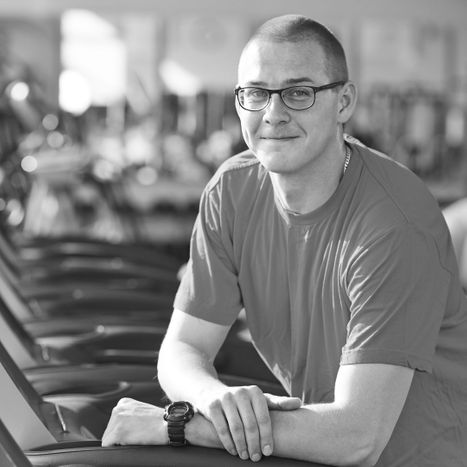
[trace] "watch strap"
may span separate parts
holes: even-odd
[[[185,424],[190,421],[194,414],[193,406],[188,402],[178,401],[180,402],[173,402],[167,406],[163,417],[167,422],[167,426],[169,441],[169,445],[176,447],[186,446],[187,442],[185,438]],[[179,413],[179,412],[181,408],[185,412]]]
[[[179,447],[187,445],[187,442],[185,436],[185,421],[176,422],[174,421],[168,421],[168,428],[169,444],[175,447]]]

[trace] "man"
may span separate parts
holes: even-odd
[[[385,466],[465,466],[467,457],[467,313],[449,233],[434,199],[411,172],[384,156],[344,136],[344,127],[356,107],[356,87],[348,78],[344,53],[338,41],[325,27],[305,17],[288,15],[265,22],[247,44],[240,58],[236,105],[248,151],[226,161],[205,189],[193,233],[190,260],[176,297],[173,317],[160,352],[158,368],[160,383],[171,400],[192,402],[198,414],[184,425],[189,443],[222,447],[243,459],[259,460],[262,455],[273,455],[334,465]],[[278,400],[254,387],[228,387],[218,381],[212,362],[242,306],[257,350],[292,397]],[[104,445],[116,443],[168,443],[160,409],[126,400],[116,409],[103,440]],[[122,419],[131,420],[126,429]]]

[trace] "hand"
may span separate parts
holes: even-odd
[[[159,407],[129,398],[122,398],[113,409],[111,416],[102,438],[102,446],[105,447],[115,445],[161,445],[168,444],[168,439],[166,423],[163,418],[164,410]]]
[[[265,394],[256,386],[248,386],[230,387],[222,386],[205,393],[204,402],[197,405],[198,410],[212,423],[223,446],[232,455],[238,455],[243,459],[250,459],[254,461],[259,461],[263,455],[270,456],[273,451],[273,440],[271,420],[269,414],[269,410],[295,410],[301,406],[301,400],[297,398],[283,397]]]

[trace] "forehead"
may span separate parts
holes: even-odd
[[[238,79],[240,86],[253,83],[257,84],[262,83],[266,85],[277,87],[289,81],[305,78],[315,84],[321,84],[326,81],[325,60],[324,53],[320,45],[313,41],[291,42],[281,42],[261,40],[256,40],[247,46],[240,59],[238,73]]]

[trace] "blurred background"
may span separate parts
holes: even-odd
[[[346,131],[409,167],[424,180],[446,214],[459,264],[462,285],[467,293],[467,0],[0,0],[0,396],[0,464],[6,466],[2,449],[12,443],[4,436],[3,422],[23,451],[42,446],[28,457],[33,465],[88,465],[92,456],[99,465],[142,465],[144,459],[172,465],[159,451],[101,450],[97,446],[117,400],[125,396],[160,405],[168,402],[155,377],[157,352],[171,317],[173,300],[188,254],[190,235],[203,188],[220,163],[245,148],[234,106],[237,60],[253,29],[270,17],[288,13],[305,14],[327,24],[341,40],[347,52],[351,77],[359,87],[359,106]],[[236,386],[256,384],[267,393],[283,394],[283,390],[252,346],[244,316],[241,312],[213,364],[224,382]],[[227,465],[220,451],[197,465]],[[40,420],[26,421],[21,401],[23,397]],[[96,449],[71,447],[69,440],[92,441]],[[39,428],[48,427],[47,437]]]
[[[466,195],[467,186],[467,0],[322,0],[238,0],[234,2],[207,0],[1,0],[0,7],[0,209],[4,223],[10,230],[33,236],[60,236],[77,233],[110,241],[167,242],[185,255],[202,188],[221,162],[244,148],[234,106],[233,92],[238,57],[246,40],[259,23],[273,16],[286,13],[303,13],[329,25],[341,40],[347,52],[351,76],[360,88],[359,106],[347,132],[405,164],[424,179],[443,208]]]

